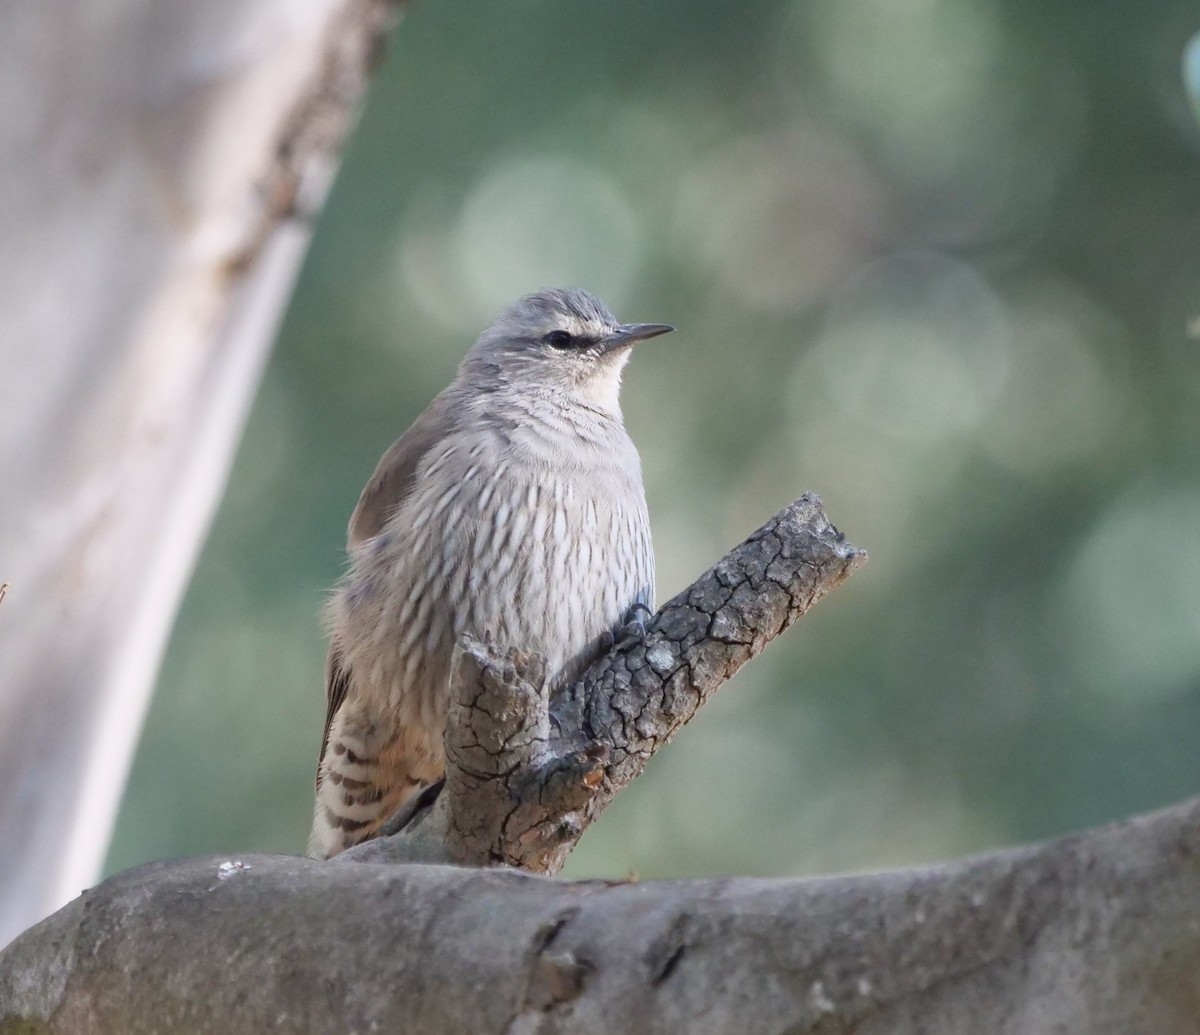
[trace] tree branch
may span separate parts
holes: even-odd
[[[1044,845],[909,871],[809,880],[693,880],[644,884],[554,881],[513,871],[390,865],[339,866],[281,857],[212,858],[153,864],[119,876],[82,896],[0,953],[0,1033],[89,1035],[94,1032],[218,1033],[404,1030],[430,1035],[446,1033],[651,1033],[806,1032],[904,1035],[940,1031],[990,1035],[1159,1032],[1200,1035],[1200,799],[1159,813]]]
[[[120,875],[80,897],[0,952],[0,1033],[84,1035],[112,1031],[233,1035],[282,1029],[298,1033],[404,1028],[430,1035],[468,1031],[505,1033],[818,1032],[822,1035],[951,1031],[1004,1035],[1038,1031],[1100,1035],[1147,1031],[1200,1035],[1200,799],[1079,837],[925,869],[818,880],[715,880],[654,883],[560,882],[506,868],[324,863],[265,855],[159,863]],[[391,860],[399,853],[554,870],[583,828],[728,676],[865,559],[829,525],[814,496],[785,510],[658,614],[644,637],[617,645],[572,686],[550,694],[544,664],[538,657],[466,642],[455,664],[445,793],[401,834],[355,850]]]
[[[493,647],[465,637],[456,653],[445,744],[447,761],[446,788],[431,808],[393,836],[359,846],[337,857],[344,861],[444,861],[478,866],[504,864],[541,873],[557,873],[580,836],[616,795],[732,675],[820,599],[866,562],[866,554],[846,541],[828,519],[818,496],[806,494],[774,517],[656,614],[642,636],[631,636],[592,664],[576,683],[550,693],[544,658],[518,649]]]

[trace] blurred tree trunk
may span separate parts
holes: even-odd
[[[237,440],[350,121],[393,6],[389,0],[44,0],[0,5],[0,313],[0,581],[10,585],[0,608],[0,844],[5,845],[0,897],[0,945],[94,881],[100,867],[154,678],[178,603],[226,477]]]

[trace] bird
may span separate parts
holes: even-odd
[[[442,777],[450,669],[455,645],[461,635],[544,654],[552,685],[568,684],[641,612],[654,608],[654,557],[639,454],[625,428],[619,400],[622,373],[635,344],[674,330],[669,324],[620,324],[597,296],[578,288],[552,288],[524,296],[505,309],[471,346],[452,381],[383,455],[361,494],[348,524],[348,569],[327,602],[326,722],[319,756],[310,855],[323,860],[375,836],[396,811]]]

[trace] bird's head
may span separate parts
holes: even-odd
[[[511,385],[576,398],[591,405],[617,412],[621,372],[635,343],[674,330],[666,324],[620,324],[602,301],[583,289],[555,289],[525,296],[509,306],[479,338],[462,364],[462,372],[475,379],[483,379],[490,385]]]

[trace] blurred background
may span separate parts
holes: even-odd
[[[626,375],[626,421],[643,455],[663,601],[794,497],[812,489],[871,564],[725,688],[581,841],[568,875],[801,874],[917,863],[1064,833],[1200,793],[1200,137],[1183,89],[1180,61],[1200,19],[1186,0],[1099,5],[1081,0],[783,0],[477,4],[432,0],[412,6],[389,52],[325,213],[238,457],[233,479],[181,612],[121,812],[107,867],[200,852],[304,851],[324,708],[321,601],[342,567],[345,521],[378,456],[447,382],[476,333],[513,297],[549,284],[588,286],[625,320],[674,322],[680,330],[639,350]]]

